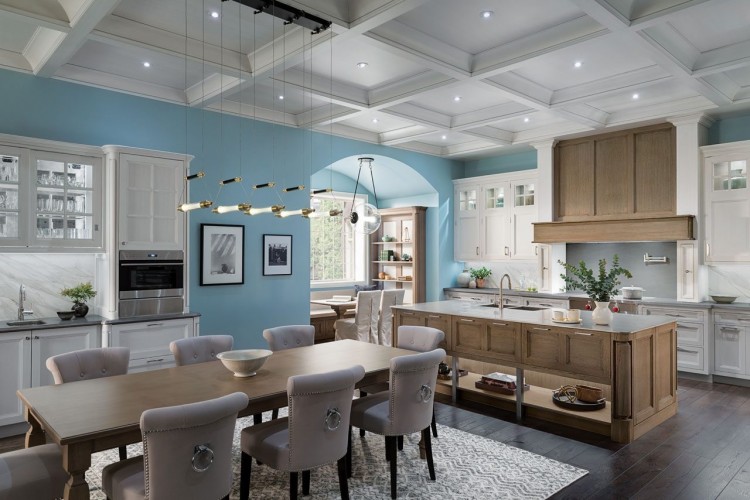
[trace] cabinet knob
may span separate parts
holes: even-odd
[[[123,240],[121,243],[121,246],[125,246],[126,244],[125,240],[124,242]]]
[[[39,336],[34,336],[35,341],[36,340],[39,340]]]
[[[31,340],[31,339],[28,335],[26,338],[25,336],[25,340]]]

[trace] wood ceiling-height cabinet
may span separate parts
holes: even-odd
[[[671,123],[563,141],[555,146],[555,198],[556,220],[563,221],[589,220],[593,218],[609,219],[627,217],[654,217],[675,215],[676,199],[675,131]]]

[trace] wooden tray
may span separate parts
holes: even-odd
[[[515,389],[510,389],[495,385],[483,383],[480,379],[474,383],[476,388],[489,391],[507,395],[515,395]],[[527,383],[524,387],[524,391],[529,390],[529,386]]]
[[[588,403],[578,400],[571,402],[566,399],[568,398],[559,398],[558,392],[553,392],[552,397],[553,403],[558,406],[575,411],[593,411],[605,408],[606,406],[606,400],[603,399],[595,403]]]

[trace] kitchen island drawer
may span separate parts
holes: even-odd
[[[677,347],[677,364],[678,370],[690,370],[705,371],[705,366],[704,349],[701,347],[686,347],[679,345]]]

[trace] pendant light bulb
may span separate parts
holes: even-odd
[[[282,205],[272,205],[272,206],[260,208],[251,208],[244,212],[248,215],[256,215],[264,213],[272,213],[276,214],[282,211],[286,207]]]
[[[201,201],[193,203],[185,203],[178,205],[177,209],[182,212],[186,212],[198,209],[210,207],[213,203],[213,202],[206,200]]]
[[[236,211],[246,211],[251,209],[251,205],[242,203],[236,205],[222,206],[215,207],[212,211],[214,213],[221,214],[228,213]]]

